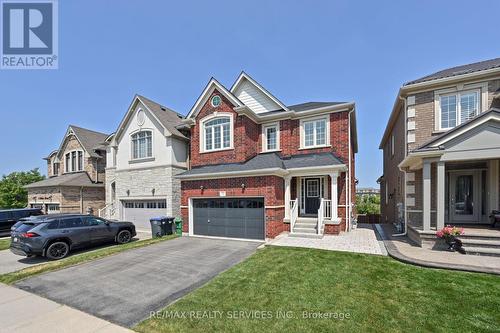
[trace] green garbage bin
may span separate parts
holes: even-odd
[[[174,222],[175,222],[176,228],[176,233],[178,236],[182,236],[182,219],[180,218],[176,218]]]

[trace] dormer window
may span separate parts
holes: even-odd
[[[83,171],[83,151],[79,150],[77,151],[72,151],[65,154],[65,171],[66,173]]]
[[[210,118],[202,122],[202,133],[200,133],[203,140],[201,140],[201,151],[206,152],[229,149],[232,149],[233,136],[232,129],[232,115],[222,115],[218,114],[220,115],[210,117]]]
[[[132,150],[132,160],[140,159],[151,158],[153,154],[152,153],[152,131],[143,130],[134,134],[131,136]]]
[[[55,162],[52,165],[52,174],[53,176],[57,176],[59,173],[59,163]]]

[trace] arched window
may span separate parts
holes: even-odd
[[[132,143],[132,159],[140,159],[152,157],[152,131],[141,131],[132,135],[131,139]]]
[[[208,120],[203,123],[204,135],[204,151],[212,151],[231,148],[232,135],[231,116],[224,116],[223,117],[219,117]]]

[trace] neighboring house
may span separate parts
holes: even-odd
[[[435,240],[434,231],[448,224],[478,225],[488,223],[488,216],[492,209],[499,209],[500,110],[500,58],[447,69],[404,84],[400,89],[380,145],[383,150],[384,171],[380,179],[382,219],[389,222],[406,222],[409,236],[422,245],[424,235]]]
[[[79,127],[70,125],[67,130],[58,150],[53,151],[45,160],[47,160],[47,179],[24,186],[28,191],[28,206],[36,208],[41,208],[47,213],[86,213],[90,210],[95,214],[105,205],[105,191],[104,187],[106,159],[106,152],[103,143],[108,135]]]
[[[363,196],[366,195],[380,195],[380,189],[368,187],[366,188],[359,188],[359,186],[356,190],[356,194],[359,195]]]
[[[123,119],[115,133],[106,138],[107,152],[106,185],[106,208],[101,212],[100,216],[116,219],[131,221],[140,229],[149,229],[149,218],[159,216],[180,216],[180,180],[173,177],[187,169],[188,149],[188,131],[176,128],[183,127],[182,116],[171,110],[142,96],[136,95]]]
[[[294,105],[286,105],[246,74],[242,72],[230,90],[212,78],[184,121],[191,129],[190,170],[178,176],[182,181],[182,214],[184,221],[184,231],[191,235],[214,236],[248,239],[272,238],[284,231],[291,230],[292,234],[305,236],[322,237],[323,233],[337,234],[350,228],[355,197],[355,154],[357,150],[357,141],[354,103],[334,102],[311,102]]]

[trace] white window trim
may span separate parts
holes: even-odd
[[[81,172],[85,170],[85,153],[83,150],[79,149],[76,149],[65,152],[63,156],[64,162],[64,168],[63,173],[72,173]],[[76,170],[73,170],[71,166],[72,166],[72,152],[76,152]],[[78,171],[78,152],[82,152],[82,169]],[[70,161],[69,165],[67,165],[66,160],[66,155],[70,153]]]
[[[273,122],[275,123],[262,124],[262,152],[271,152],[280,151],[280,123],[278,122]],[[276,129],[276,149],[267,149],[267,130],[268,128],[272,128],[275,127]]]
[[[478,99],[479,108],[478,112],[481,113],[487,111],[488,107],[488,82],[481,82],[483,83],[466,84],[468,85],[460,84],[450,88],[435,91],[434,96],[435,131],[447,131],[453,127],[445,128],[441,128],[441,111],[440,100],[441,96],[452,95],[457,95],[457,122],[456,126],[460,125],[459,121],[461,116],[460,111],[460,94],[474,92],[478,93]]]
[[[143,161],[148,161],[153,160],[155,159],[154,140],[154,130],[151,128],[142,128],[140,129],[130,133],[130,161],[138,162]],[[141,132],[145,132],[147,131],[151,132],[151,156],[142,158],[134,158],[133,151],[134,151],[133,140],[133,136]],[[116,159],[115,157],[115,161],[116,163]]]
[[[234,149],[234,114],[227,112],[214,112],[214,113],[203,118],[199,122],[199,139],[200,145],[199,149],[200,153],[210,153],[219,151],[232,150]],[[228,147],[222,148],[222,140],[221,143],[221,148],[215,148],[208,150],[205,149],[205,123],[212,120],[216,118],[225,118],[223,117],[229,118],[230,122],[229,121],[230,131],[230,146]],[[215,145],[213,142],[213,148]]]
[[[330,116],[329,115],[325,116],[300,119],[300,148],[298,149],[311,149],[327,147],[331,147],[330,140]],[[304,123],[312,121],[317,121],[319,120],[325,120],[326,122],[326,137],[325,144],[321,145],[316,145],[316,131],[315,129],[314,140],[314,145],[305,147],[305,136]]]

